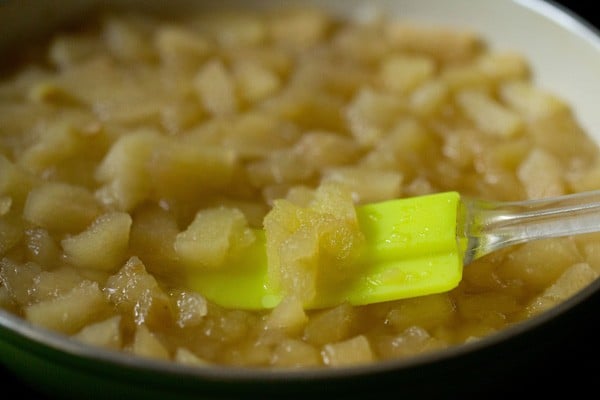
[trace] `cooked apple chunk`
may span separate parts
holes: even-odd
[[[147,164],[154,148],[162,147],[160,135],[150,130],[140,130],[121,137],[114,143],[105,157],[96,170],[96,179],[104,184],[97,192],[97,196],[103,203],[118,207],[119,209],[127,211],[132,209],[144,200],[150,191],[150,186],[147,169]]]
[[[96,282],[84,281],[82,283],[68,292],[58,297],[44,301],[25,307],[24,311],[26,319],[36,325],[56,331],[64,333],[72,334],[78,331],[88,324],[97,321],[98,319],[105,318],[110,311],[110,306],[104,294]]]
[[[296,296],[305,304],[313,301],[318,292],[323,295],[344,286],[345,279],[351,278],[357,267],[356,263],[364,238],[359,228],[356,213],[350,192],[340,183],[327,183],[319,187],[306,207],[295,204],[286,199],[277,200],[273,208],[267,215],[264,222],[267,240],[268,271],[271,281],[286,294]]]
[[[123,316],[131,320],[137,325],[144,324],[153,328],[157,326],[165,327],[165,322],[173,321],[172,304],[168,295],[159,285],[156,279],[146,271],[145,266],[138,257],[132,256],[118,272],[107,279],[105,290],[111,303],[117,307]]]
[[[577,263],[568,268],[556,281],[552,286],[550,286],[530,303],[526,309],[526,313],[531,316],[541,313],[564,301],[588,285],[600,276],[598,272],[591,268],[589,264],[585,263]]]
[[[210,364],[209,362],[199,357],[189,350],[183,347],[177,349],[175,353],[175,360],[180,363],[188,365],[201,366]]]
[[[84,343],[113,349],[121,349],[123,339],[120,330],[120,324],[121,316],[114,316],[103,321],[88,325],[72,337]]]
[[[25,219],[34,224],[52,231],[69,232],[76,232],[84,228],[94,220],[100,212],[100,206],[97,202],[93,194],[83,187],[62,183],[53,182],[38,186],[31,190],[26,201],[23,213]]]
[[[144,325],[139,325],[135,334],[134,341],[131,347],[131,352],[139,356],[150,358],[166,360],[170,358],[168,350],[165,347],[155,335]]]
[[[374,355],[371,349],[368,339],[364,335],[360,335],[353,338],[340,342],[325,345],[322,351],[323,360],[326,365],[333,366],[345,366],[368,363],[374,359]]]
[[[98,217],[90,227],[84,231],[76,235],[65,238],[61,242],[67,261],[73,265],[83,268],[107,271],[114,271],[120,267],[125,258],[128,246],[130,229],[132,221],[130,214],[122,212],[109,212]]]
[[[247,220],[241,211],[235,208],[219,207],[199,211],[188,228],[177,235],[174,245],[177,253],[183,262],[189,267],[195,269],[213,269],[221,267],[224,263],[228,255],[249,246],[255,239],[254,233],[248,226]]]

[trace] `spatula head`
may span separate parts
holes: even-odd
[[[460,197],[456,191],[438,194],[393,200],[359,207],[357,213],[362,231],[367,239],[364,274],[358,278],[348,297],[348,301],[353,304],[367,304],[448,291],[457,286],[462,277],[462,258],[456,234],[457,220],[457,213]]]
[[[394,200],[360,206],[356,209],[359,225],[366,238],[366,243],[359,261],[361,265],[360,273],[349,279],[342,285],[320,293],[306,308],[321,308],[348,302],[356,306],[449,291],[457,286],[462,277],[462,248],[456,234],[458,211],[461,197],[456,191],[435,194]],[[190,286],[210,300],[224,307],[240,309],[268,309],[276,306],[285,294],[274,291],[267,272],[266,240],[264,231],[258,229],[256,242],[235,260],[235,264],[224,270],[199,272],[191,275],[189,279]]]

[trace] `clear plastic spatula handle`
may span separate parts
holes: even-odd
[[[463,199],[459,212],[457,229],[459,237],[466,239],[466,249],[463,264],[466,265],[477,259],[494,251],[509,246],[534,240],[575,235],[587,233],[600,232],[600,190],[557,197],[523,201],[509,202],[497,202],[474,199]]]

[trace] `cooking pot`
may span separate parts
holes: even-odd
[[[319,370],[259,370],[225,367],[195,368],[152,360],[138,359],[76,343],[58,334],[35,327],[0,309],[0,359],[8,373],[19,379],[8,384],[23,393],[33,390],[51,396],[73,398],[211,399],[253,397],[281,398],[312,396],[327,398],[351,398],[384,394],[425,398],[449,398],[461,395],[520,394],[522,389],[553,388],[557,385],[585,385],[585,379],[593,379],[586,366],[600,356],[600,347],[597,342],[600,300],[600,281],[597,280],[563,303],[529,320],[477,341],[408,359],[385,361],[359,367]],[[600,143],[600,115],[597,111],[597,97],[600,92],[600,37],[594,28],[556,4],[537,0],[452,0],[382,0],[369,2],[369,7],[380,6],[391,15],[469,27],[480,33],[495,46],[515,49],[527,55],[539,83],[558,93],[572,105],[583,127]],[[280,3],[276,1],[244,1],[226,0],[216,3],[206,1],[180,0],[166,2],[147,0],[66,0],[59,3],[22,0],[0,3],[0,51],[6,54],[14,46],[18,47],[64,24],[82,18],[98,4],[168,13],[186,7],[267,7]],[[321,1],[288,1],[288,3],[318,4],[344,16],[366,6],[359,0]],[[583,377],[584,383],[572,378],[568,381],[567,376]],[[3,68],[11,61],[2,57]]]

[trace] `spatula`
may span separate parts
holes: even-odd
[[[346,302],[357,306],[449,291],[459,284],[464,266],[485,255],[505,247],[533,240],[574,235],[600,231],[600,190],[543,199],[514,202],[498,202],[467,198],[454,191],[386,201],[356,207],[359,225],[366,238],[365,268],[344,288],[321,294],[304,308],[313,309],[326,307]],[[285,294],[276,292],[269,281],[264,231],[256,230],[257,239],[240,260],[239,265],[223,270],[193,274],[189,280],[191,287],[215,303],[228,308],[261,310],[276,307]]]

